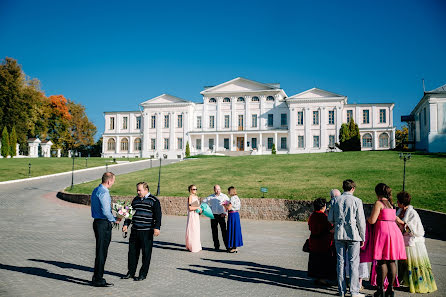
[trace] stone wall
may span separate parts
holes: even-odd
[[[253,198],[241,198],[242,208],[240,212],[241,218],[249,219],[268,220],[279,220],[302,221],[306,221],[313,210],[312,205],[312,201],[302,201],[281,199]],[[422,209],[417,209],[424,226],[426,232],[426,236],[432,238],[446,240],[446,232],[443,231],[443,226],[446,226],[446,214]],[[159,196],[163,214],[181,216],[187,216],[187,197],[177,197]],[[90,195],[80,194],[73,194],[60,192],[56,195],[61,199],[75,203],[90,205]],[[112,196],[113,201],[121,200],[132,201],[134,197],[126,196]],[[367,218],[370,214],[373,206],[372,204],[364,204],[364,211]]]

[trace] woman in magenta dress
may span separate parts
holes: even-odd
[[[378,289],[373,296],[394,296],[393,284],[396,278],[397,268],[395,261],[406,259],[406,254],[403,237],[396,222],[396,209],[394,209],[392,202],[391,188],[383,183],[379,183],[375,188],[375,192],[377,196],[377,200],[368,219],[368,222],[375,225],[374,232],[374,244],[373,259],[377,261],[377,279]],[[386,278],[390,281],[389,285],[384,294],[384,282]]]
[[[199,215],[196,211],[198,208],[201,212],[199,197],[197,195],[197,187],[194,185],[190,185],[188,189],[190,194],[188,198],[188,214],[186,232],[186,247],[189,251],[194,252],[198,252],[202,250],[201,242],[200,237],[200,220]]]

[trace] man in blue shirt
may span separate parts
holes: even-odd
[[[111,283],[107,283],[103,277],[105,264],[109,245],[111,240],[112,223],[121,221],[119,219],[115,218],[112,213],[111,202],[111,198],[109,193],[109,189],[115,183],[115,175],[111,172],[105,172],[102,177],[102,183],[93,190],[91,197],[91,212],[94,219],[93,225],[96,241],[96,252],[94,269],[94,273],[92,281],[92,285],[98,287],[109,287],[114,285]]]

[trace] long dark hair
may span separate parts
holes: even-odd
[[[387,185],[383,183],[378,183],[375,188],[375,192],[377,196],[383,198],[387,198],[391,205],[393,206],[392,196],[391,191],[392,193],[392,189]]]

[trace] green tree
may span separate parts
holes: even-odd
[[[69,112],[71,116],[68,122],[68,131],[69,135],[67,141],[67,143],[71,149],[72,148],[76,149],[81,146],[89,146],[94,144],[94,136],[96,132],[96,128],[94,124],[90,122],[85,112],[85,108],[82,104],[77,104],[70,100],[68,100],[67,105]]]
[[[190,157],[190,148],[189,143],[187,140],[186,147],[186,151],[185,152],[186,158]]]
[[[17,152],[16,149],[17,137],[15,127],[12,127],[12,131],[11,131],[9,140],[10,146],[10,156],[12,157],[16,156]]]
[[[337,146],[337,147],[343,151],[360,151],[361,149],[360,137],[359,128],[357,124],[355,124],[354,120],[352,119],[351,118],[349,124],[342,124],[341,127],[339,136],[340,142]]]
[[[9,142],[9,135],[6,126],[3,129],[1,143],[1,155],[5,158],[9,155],[10,151]]]
[[[403,126],[401,130],[397,129],[395,134],[396,148],[398,150],[407,150],[408,148],[407,141],[408,143],[408,128],[407,126]]]
[[[276,147],[274,143],[273,142],[272,147],[271,153],[274,155],[276,154]]]

